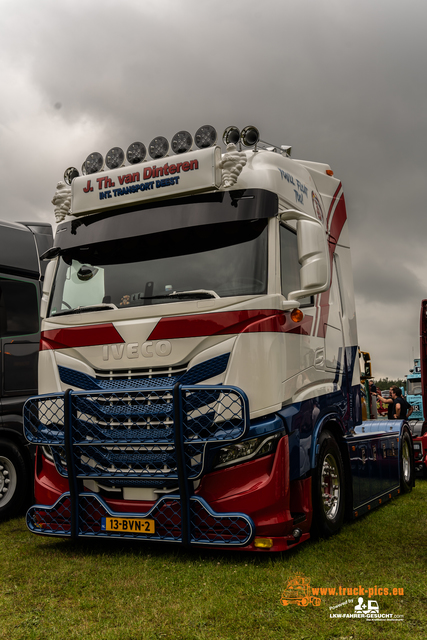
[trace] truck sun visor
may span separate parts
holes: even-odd
[[[63,223],[58,226],[54,247],[47,253],[43,255],[43,259],[50,259],[69,249],[86,245],[158,233],[174,230],[220,223],[274,217],[278,210],[278,198],[276,194],[265,190],[249,189],[198,195],[138,206],[106,214],[97,214]]]

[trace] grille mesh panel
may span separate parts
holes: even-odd
[[[82,372],[67,368],[62,366],[58,366],[60,378],[63,383],[87,391],[99,390],[146,389],[150,388],[157,389],[165,387],[173,387],[176,382],[187,385],[197,384],[203,381],[221,374],[226,370],[229,358],[229,354],[224,354],[196,365],[183,373],[175,372],[167,376],[163,373],[159,375],[152,371],[142,376],[138,375],[135,377],[128,373],[121,377],[120,374],[112,376],[110,379],[104,378],[105,374],[96,378]]]

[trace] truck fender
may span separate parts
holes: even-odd
[[[336,414],[329,413],[322,417],[316,424],[313,431],[310,463],[311,469],[314,469],[316,465],[319,446],[319,439],[322,432],[326,426],[335,436],[338,444],[343,453],[344,449],[340,445],[340,441],[345,432],[343,423]]]

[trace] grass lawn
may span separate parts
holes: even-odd
[[[427,632],[427,481],[420,480],[411,494],[397,498],[358,521],[347,524],[340,534],[329,540],[310,541],[289,553],[273,556],[266,553],[254,555],[233,551],[225,553],[208,550],[187,551],[178,547],[91,540],[77,543],[34,535],[27,531],[23,517],[0,523],[0,640],[73,640],[155,640],[294,640],[337,639],[344,640],[425,639]],[[280,598],[288,580],[297,575],[307,577],[312,588],[336,588],[336,595],[320,594],[320,606],[282,605]],[[380,615],[403,616],[403,621],[331,618],[329,614],[353,614],[359,596],[339,595],[339,590],[360,586],[365,587],[364,604],[368,603],[368,589],[378,589],[371,597],[378,603]],[[400,590],[400,595],[378,595],[381,588]]]

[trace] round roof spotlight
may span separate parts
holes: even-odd
[[[176,133],[173,137],[171,143],[171,147],[174,153],[178,154],[186,152],[190,150],[193,143],[193,139],[191,135],[188,131],[183,130]]]
[[[106,159],[105,163],[108,169],[113,169],[121,167],[123,165],[125,156],[122,149],[118,147],[114,147],[107,152]]]
[[[77,177],[79,176],[79,171],[74,167],[69,167],[64,173],[64,180],[67,185],[71,186],[72,181]]]
[[[242,142],[244,146],[250,147],[256,145],[259,140],[259,132],[257,128],[253,126],[247,126],[241,131],[241,135],[240,137]]]
[[[138,163],[143,162],[146,156],[146,148],[144,144],[140,142],[135,142],[130,144],[127,150],[126,155],[127,160],[130,164],[134,164]]]
[[[158,159],[164,157],[168,152],[169,148],[169,144],[167,138],[160,136],[155,138],[150,142],[149,147],[149,154],[152,159]]]
[[[94,152],[88,156],[83,164],[82,169],[84,174],[92,174],[100,171],[103,167],[104,162],[103,157],[100,153]]]
[[[236,144],[239,142],[240,138],[240,132],[238,128],[233,126],[228,126],[225,130],[223,134],[223,140],[224,144],[228,145],[229,144]]]
[[[202,149],[207,148],[214,145],[216,141],[217,137],[217,133],[215,129],[210,125],[204,125],[197,130],[195,136],[195,142],[198,148]]]

